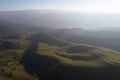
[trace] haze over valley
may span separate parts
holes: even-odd
[[[8,21],[14,23],[26,25],[33,26],[39,26],[55,28],[79,28],[92,29],[103,30],[107,28],[109,30],[108,28],[110,28],[110,30],[116,30],[116,27],[118,31],[120,25],[119,21],[120,17],[120,14],[118,13],[86,13],[74,11],[68,10],[62,10],[46,9],[39,10],[41,9],[38,10],[28,10],[12,11],[4,11],[0,12],[0,19],[3,20]]]
[[[59,1],[51,0],[52,1],[46,0],[18,0],[18,2],[14,0],[8,1],[1,0],[0,3],[0,80],[91,80],[120,80],[120,35],[119,37],[120,31],[120,12],[119,7],[120,0],[100,0],[102,1],[94,0],[90,0],[92,1],[86,0],[57,0]]]

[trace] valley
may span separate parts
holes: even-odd
[[[20,11],[19,17],[18,15],[19,11],[11,11],[7,13],[2,13],[0,12],[0,62],[0,80],[91,80],[120,80],[120,44],[119,29],[115,31],[115,30],[106,29],[104,30],[91,30],[80,27],[81,28],[71,28],[63,26],[59,27],[61,26],[59,24],[70,23],[69,25],[73,25],[69,22],[69,16],[74,16],[71,14],[67,15],[67,13],[62,13],[60,14],[52,12],[47,11],[47,13],[46,12],[42,11],[36,12],[38,20],[38,24],[37,25],[35,21],[32,23],[33,20],[37,19],[34,17],[30,17],[31,16],[34,12],[32,11]],[[58,23],[65,18],[63,17],[66,16],[68,20],[66,20],[61,23]],[[53,20],[52,16],[51,18],[52,13],[57,14],[56,15]],[[46,14],[43,16],[49,15],[49,16],[40,18],[42,14]],[[24,20],[19,23],[20,19],[24,19]],[[42,18],[44,23],[40,22]],[[58,15],[61,15],[62,17],[58,17]],[[49,23],[48,17],[51,21]],[[24,25],[25,23],[29,23],[29,26],[28,24]],[[30,20],[27,20],[29,16]],[[18,17],[14,17],[13,14],[16,16]],[[45,22],[46,18],[48,21]],[[6,17],[2,16],[4,15],[8,17]],[[25,15],[29,15],[27,16],[25,18]],[[30,15],[27,14],[30,13]],[[50,15],[48,13],[51,13]],[[5,18],[5,20],[2,19]],[[19,24],[22,23],[24,24]]]

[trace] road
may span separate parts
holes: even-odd
[[[103,56],[96,53],[96,51],[93,51],[95,55],[101,58],[106,62],[110,64],[115,66],[119,66],[120,68],[120,65],[112,62],[107,59]]]

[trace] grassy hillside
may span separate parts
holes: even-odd
[[[46,56],[52,57],[57,59],[64,64],[66,64],[76,66],[94,67],[103,67],[110,63],[108,63],[102,59],[103,58],[98,56],[95,54],[101,55],[107,59],[111,62],[120,64],[120,52],[108,49],[102,48],[97,48],[92,46],[84,45],[86,44],[82,45],[79,45],[75,46],[75,45],[64,47],[62,48],[58,47],[43,43],[40,43],[38,49],[38,54]],[[78,51],[77,50],[81,52],[75,52],[74,51],[74,46],[76,50],[77,49],[76,51]],[[96,50],[96,54],[95,52]]]
[[[37,29],[32,30],[32,28],[24,28],[24,30],[20,30],[15,34],[16,29],[12,31],[8,31],[3,34],[7,35],[3,36],[1,31],[2,38],[1,36],[0,39],[0,80],[90,80],[88,79],[97,80],[120,80],[119,73],[120,75],[120,65],[119,67],[120,61],[120,52],[118,51],[113,50],[99,47],[91,46],[93,45],[75,43],[73,42],[65,41],[52,35],[46,33],[49,33],[49,29],[47,32],[45,29],[41,29],[41,32],[35,30]],[[66,37],[66,35],[63,36]]]
[[[37,65],[35,66],[34,67],[38,68],[36,69],[40,72],[36,74],[39,74],[43,80],[50,80],[48,79],[58,80],[62,79],[63,80],[71,80],[75,79],[78,80],[82,79],[89,80],[89,78],[92,78],[92,80],[108,80],[106,79],[113,80],[116,76],[116,80],[119,80],[120,78],[118,73],[120,73],[117,69],[119,67],[120,61],[119,56],[120,58],[119,52],[120,54],[120,52],[113,50],[102,48],[92,46],[85,44],[71,44],[67,46],[59,47],[60,46],[55,46],[45,43],[39,43],[37,50],[37,52],[35,52],[35,56],[34,54],[32,57],[32,62]],[[69,49],[75,47],[77,47],[78,50],[82,49],[82,52],[68,52]],[[112,77],[107,77],[107,76],[111,76]],[[38,61],[38,62],[34,62],[36,61]],[[114,68],[115,66],[116,68],[116,69]],[[118,72],[117,73],[117,74],[114,73]],[[88,49],[90,50],[85,50]],[[40,67],[37,67],[36,66],[38,66]],[[84,51],[83,49],[84,47]],[[58,77],[55,77],[56,76]],[[85,77],[86,76],[88,77]],[[95,76],[97,77],[94,77]],[[33,57],[34,56],[34,58]]]
[[[120,55],[119,54],[120,52],[114,50],[103,48],[93,46],[86,44],[78,44],[69,42],[55,38],[43,33],[39,33],[34,35],[29,38],[30,42],[29,46],[25,52],[23,56],[21,61],[24,66],[25,70],[29,72],[30,73],[35,74],[37,75],[39,79],[46,80],[87,80],[91,79],[94,80],[118,80],[120,79],[119,74],[120,74],[119,67],[120,62],[119,59]],[[116,57],[117,55],[117,59]]]
[[[24,69],[24,66],[20,64],[20,61],[23,55],[25,50],[26,50],[28,43],[28,41],[26,40],[12,40],[8,39],[10,40],[0,40],[0,80],[37,80],[37,78],[31,74],[31,75],[27,73]]]

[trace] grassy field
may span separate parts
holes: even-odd
[[[62,64],[74,66],[90,67],[96,67],[94,68],[99,67],[97,68],[102,67],[103,67],[107,65],[107,64],[103,59],[96,55],[95,55],[93,51],[94,51],[94,50],[98,52],[97,54],[103,54],[103,55],[108,57],[105,58],[109,58],[111,62],[120,62],[119,60],[118,60],[120,56],[119,53],[119,52],[112,50],[111,51],[108,49],[97,48],[92,46],[91,45],[92,49],[89,51],[87,51],[83,53],[68,53],[66,50],[70,47],[72,46],[63,47],[63,48],[50,45],[44,43],[40,43],[38,49],[37,53],[40,55],[42,55],[52,57],[59,60],[61,63]],[[88,48],[88,45],[82,45],[84,44],[80,45],[78,46],[80,46]],[[116,57],[117,55],[117,59]],[[109,53],[111,54],[108,54]]]
[[[37,56],[42,56],[38,58],[40,59],[40,62],[38,63],[44,67],[41,68],[37,68],[44,70],[45,75],[44,75],[47,79],[42,78],[44,79],[42,80],[49,80],[49,77],[54,79],[57,80],[62,80],[60,79],[67,80],[74,80],[72,79],[79,80],[89,80],[91,78],[93,80],[118,80],[120,79],[119,75],[120,71],[119,70],[120,58],[120,52],[114,50],[103,48],[93,46],[85,44],[71,44],[66,46],[60,47],[51,45],[44,43],[39,43],[38,45],[37,52]],[[74,50],[73,47],[74,47],[78,49],[82,49],[82,52],[68,52],[68,49]],[[43,58],[41,59],[39,58]],[[56,76],[58,77],[55,77]]]
[[[109,61],[116,64],[120,65],[120,52],[118,51],[113,50],[104,48],[100,48],[96,50],[97,53],[102,56]]]
[[[109,74],[106,76],[111,75],[113,80],[114,77],[113,76],[117,77],[116,76],[116,70],[110,71],[115,65],[109,68],[109,67],[111,64],[110,63],[119,65],[120,63],[120,52],[114,50],[103,48],[93,46],[86,44],[79,44],[69,43],[69,45],[63,46],[52,45],[47,43],[40,42],[36,43],[37,42],[33,43],[28,49],[28,45],[29,41],[25,40],[8,40],[10,41],[5,41],[5,43],[8,42],[12,45],[17,44],[18,46],[19,47],[14,49],[7,47],[9,48],[5,49],[4,48],[0,50],[0,72],[1,72],[0,76],[0,80],[38,80],[37,76],[38,77],[43,80],[49,80],[49,77],[55,77],[56,75],[56,79],[55,80],[59,79],[60,80],[65,80],[63,79],[69,80],[73,80],[77,74],[76,80],[84,79],[87,80],[89,79],[84,76],[94,77],[94,75],[101,77],[102,74],[102,80],[105,80],[109,78],[104,79],[104,75]],[[25,65],[20,64],[20,61],[24,54],[27,49],[27,55],[29,56],[25,56],[26,64],[28,65],[26,69],[24,70]],[[26,71],[29,67],[33,72],[34,73],[31,72],[27,73]],[[97,78],[92,79],[95,80],[99,78]],[[37,75],[32,75],[35,73]],[[118,74],[117,74],[118,77],[120,75]],[[82,76],[78,75],[81,74]],[[72,76],[73,74],[73,78]],[[58,75],[58,79],[57,77]],[[66,77],[67,75],[67,79]]]
[[[28,42],[25,40],[2,40],[2,42],[6,42],[8,43],[9,41],[10,45],[10,46],[14,44],[17,44],[15,45],[20,46],[16,49],[17,48],[13,49],[11,47],[5,48],[4,46],[1,50],[0,48],[0,80],[36,80],[38,79],[34,77],[36,76],[28,74],[24,69],[24,66],[20,64],[20,61],[23,55],[25,50],[26,50]]]

